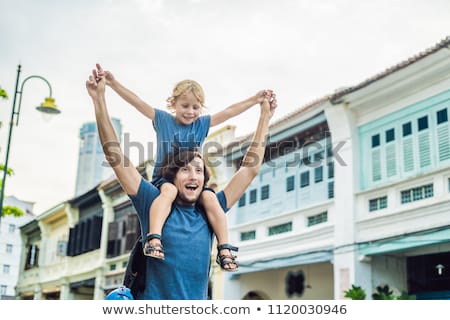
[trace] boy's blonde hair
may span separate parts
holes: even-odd
[[[199,83],[193,80],[191,80],[187,79],[179,82],[176,84],[172,92],[172,94],[167,100],[168,104],[168,108],[172,108],[172,103],[173,103],[182,95],[186,93],[191,92],[196,98],[200,103],[202,107],[205,107],[204,102],[205,104],[205,97],[204,92],[202,88]]]

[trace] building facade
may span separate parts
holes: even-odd
[[[35,217],[33,210],[34,203],[18,199],[13,196],[7,196],[4,201],[5,205],[13,206],[21,209],[24,213],[24,215],[20,217],[9,216],[1,217],[0,224],[0,300],[15,299],[15,288],[19,277],[20,267],[20,261],[22,246],[22,240],[20,232],[20,227],[30,221]]]
[[[370,300],[377,287],[387,285],[399,296],[403,293],[414,296],[418,299],[448,299],[450,295],[450,219],[450,143],[448,115],[450,111],[450,64],[449,37],[423,52],[353,87],[343,89],[307,106],[272,125],[271,136],[273,152],[257,177],[232,213],[234,241],[239,241],[241,266],[239,273],[228,277],[223,295],[228,299],[238,299],[253,296],[274,299],[343,299],[345,291],[353,285],[362,287]],[[230,148],[227,156],[232,161],[238,162],[241,155]]]

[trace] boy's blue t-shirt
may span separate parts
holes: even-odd
[[[164,225],[162,235],[162,242],[164,246],[165,256],[164,261],[152,258],[146,258],[146,289],[135,299],[146,300],[203,300],[207,298],[213,232],[209,227],[205,216],[194,207],[187,207],[174,204],[170,214]],[[142,179],[137,194],[130,197],[139,217],[143,240],[148,232],[150,207],[155,198],[159,195],[159,190],[146,180]],[[226,213],[228,209],[224,192],[220,191],[216,195],[221,206]]]
[[[189,125],[184,125],[177,123],[174,116],[160,109],[155,109],[155,117],[153,121],[153,125],[157,136],[157,145],[155,167],[153,173],[152,180],[158,177],[157,173],[166,155],[174,150],[172,144],[174,143],[181,148],[186,148],[201,147],[209,131],[211,116],[209,115],[200,116],[196,121]]]

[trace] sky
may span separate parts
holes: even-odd
[[[19,125],[13,128],[9,164],[16,174],[7,178],[5,194],[35,203],[35,213],[40,214],[62,202],[74,197],[79,147],[79,130],[84,122],[94,121],[93,106],[85,88],[85,81],[98,61],[122,83],[155,108],[165,108],[165,101],[178,81],[189,78],[198,81],[205,90],[207,113],[213,114],[236,102],[246,99],[262,89],[273,89],[277,95],[278,106],[274,121],[340,88],[357,84],[425,50],[450,35],[450,1],[444,0],[186,0],[0,0],[0,87],[8,92],[9,100],[0,100],[0,162],[4,163],[18,64],[22,65],[21,81],[32,75],[39,75],[48,80],[61,113],[50,120],[44,119],[35,109],[49,93],[48,85],[40,79],[30,79],[23,87]],[[128,148],[131,159],[136,165],[152,153],[147,144],[156,138],[151,123],[110,89],[106,93],[111,116],[121,119],[123,132],[128,134],[129,141],[144,145],[144,155],[135,148]],[[256,124],[258,106],[224,123],[235,125],[238,136],[250,133]]]

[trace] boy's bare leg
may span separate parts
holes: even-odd
[[[160,194],[153,202],[150,208],[149,217],[149,231],[147,235],[155,234],[162,236],[162,229],[165,222],[170,213],[173,201],[175,200],[178,192],[176,187],[170,183],[163,183],[160,188]],[[161,240],[157,238],[153,238],[145,244],[144,253],[149,252],[150,254],[145,254],[156,258],[163,259],[164,257],[163,246],[162,248]],[[155,248],[152,250],[149,251],[149,248]]]
[[[204,190],[201,195],[199,200],[201,205],[203,206],[206,212],[207,218],[211,225],[217,239],[218,246],[229,243],[228,232],[228,226],[226,216],[216,196],[212,191]],[[227,262],[223,267],[225,270],[232,271],[236,270],[238,266],[237,262],[232,259],[232,255],[229,249],[222,249],[217,253],[221,256],[229,256],[231,259],[225,258]]]

